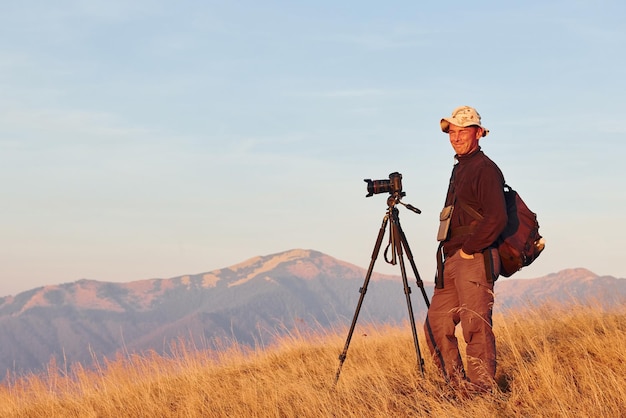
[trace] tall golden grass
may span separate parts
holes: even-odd
[[[626,312],[623,308],[607,312],[595,306],[545,306],[495,315],[494,325],[499,353],[497,378],[499,390],[492,394],[461,398],[448,388],[426,352],[422,333],[419,342],[425,359],[425,378],[420,375],[411,332],[408,326],[357,325],[338,383],[333,386],[339,355],[344,347],[346,330],[312,333],[294,332],[271,347],[254,351],[235,346],[215,351],[188,350],[180,344],[175,355],[167,357],[154,354],[128,355],[87,368],[77,365],[67,372],[51,362],[46,373],[18,378],[7,377],[0,387],[0,417],[369,417],[626,417]]]

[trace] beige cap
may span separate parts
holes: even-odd
[[[483,127],[483,137],[485,137],[490,131],[481,125],[481,118],[478,112],[473,108],[469,106],[460,106],[453,110],[451,117],[441,119],[440,125],[443,132],[448,133],[450,124],[452,124],[460,127],[475,126]]]

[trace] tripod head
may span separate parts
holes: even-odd
[[[417,208],[410,204],[405,204],[405,203],[401,201],[401,198],[405,196],[405,193],[394,193],[388,197],[387,203],[389,208],[393,208],[398,204],[404,205],[403,206],[417,214],[421,214],[421,210]]]

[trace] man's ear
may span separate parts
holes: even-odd
[[[480,127],[481,126],[476,126],[477,129],[475,131],[476,135],[476,139],[479,139],[483,137],[484,132],[484,128]]]

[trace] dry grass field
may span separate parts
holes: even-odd
[[[469,398],[458,396],[447,387],[428,356],[420,327],[420,347],[425,358],[425,378],[419,373],[410,328],[357,324],[337,386],[333,384],[347,330],[306,334],[296,331],[271,347],[250,351],[236,346],[208,352],[178,347],[174,356],[130,355],[89,367],[74,366],[69,370],[51,363],[46,373],[19,378],[7,376],[0,388],[0,417],[384,417],[626,417],[626,310],[606,312],[593,306],[545,306],[496,315],[494,327],[499,351],[497,378],[499,389],[496,393]]]

